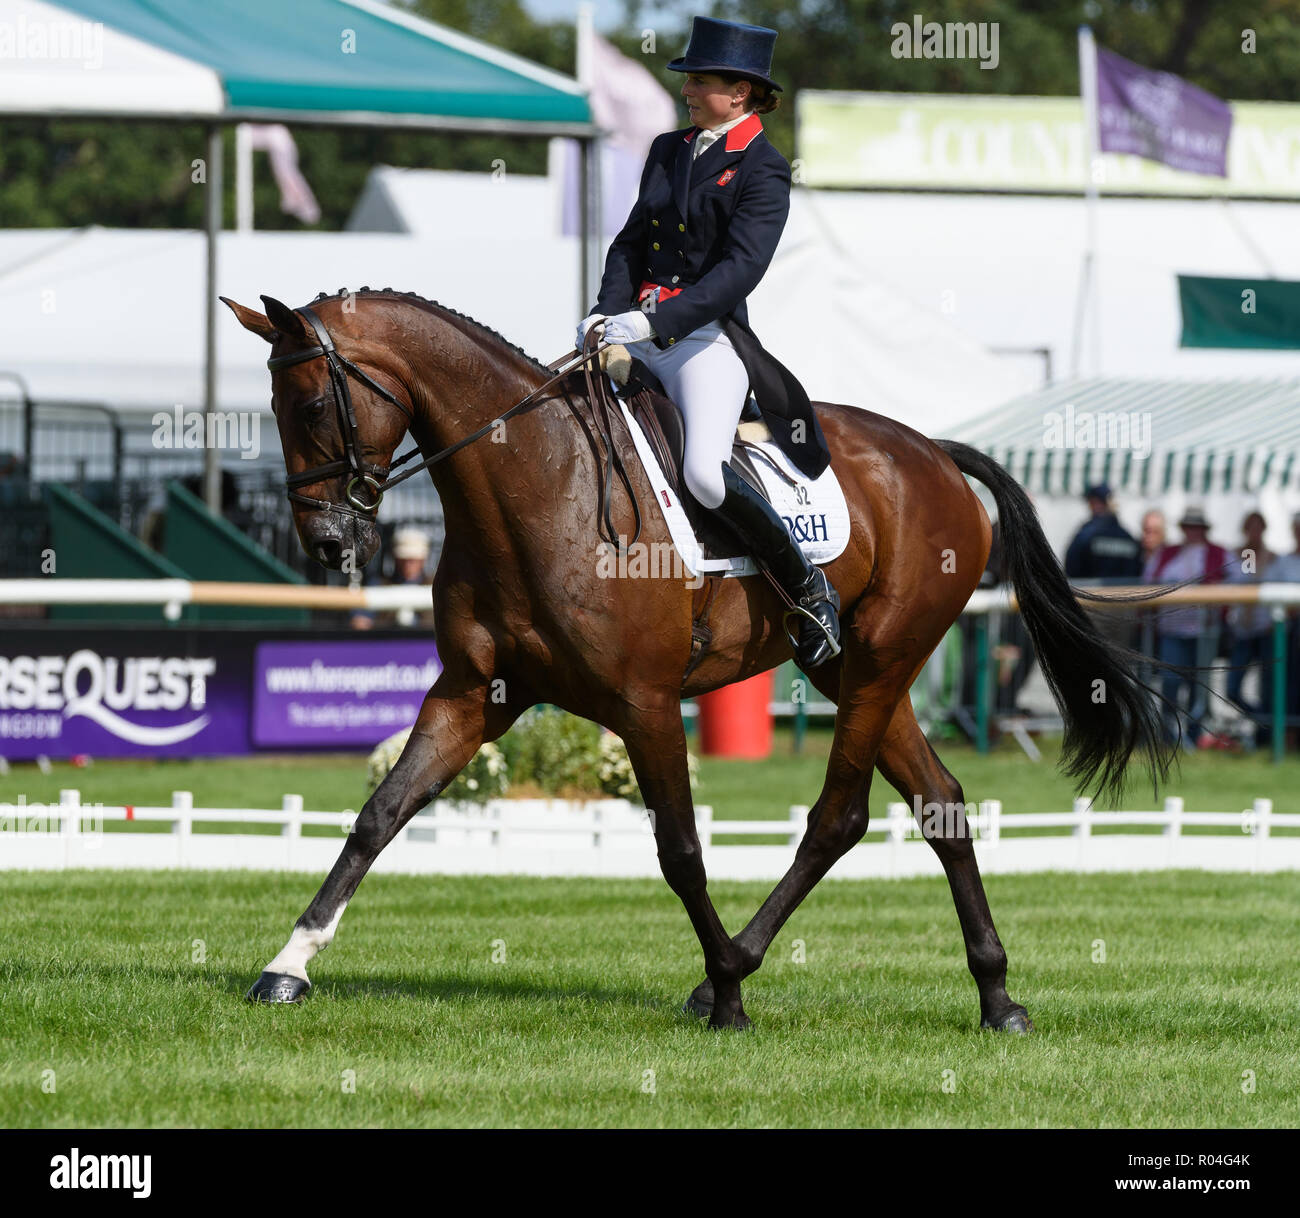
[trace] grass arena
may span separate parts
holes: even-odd
[[[828,880],[786,926],[748,990],[753,1032],[721,1039],[679,1010],[699,967],[677,900],[660,881],[508,876],[370,876],[333,948],[316,961],[311,995],[298,1006],[248,1006],[240,998],[274,944],[267,923],[292,918],[317,881],[304,873],[78,870],[2,874],[0,1124],[11,1127],[978,1127],[1292,1127],[1300,1120],[1299,1057],[1289,1032],[1300,979],[1294,944],[1294,875],[1193,872],[996,875],[986,881],[1011,961],[1008,983],[1035,1013],[1035,1034],[1008,1040],[973,1026],[974,996],[944,879]],[[286,787],[301,790],[309,807],[345,809],[362,793],[362,756],[314,761],[103,763],[75,773],[85,802],[117,800],[128,787],[143,804],[185,784],[203,805],[267,804]],[[770,763],[702,759],[699,798],[716,802],[719,816],[775,816],[774,799],[818,780],[827,736],[815,730],[798,757],[783,733]],[[958,748],[954,762],[974,795],[998,789],[1008,807],[1068,807],[1069,788],[1045,759],[1032,769],[1008,741],[985,757]],[[1197,806],[1232,810],[1267,777],[1287,778],[1259,761],[1191,756],[1177,790],[1198,793]],[[709,886],[725,922],[740,922],[766,895],[765,883],[716,881]],[[69,767],[24,777],[37,797],[56,799]]]
[[[882,0],[714,0],[696,5],[576,0],[0,0],[0,986],[0,1171],[11,1210],[41,1212],[65,1190],[245,1210],[322,1196],[341,1214],[455,1175],[530,1204],[574,1162],[590,1197],[680,1187],[680,1172],[654,1170],[674,1135],[701,1180],[723,1150],[729,1185],[792,1175],[748,1164],[869,1162],[900,1182],[1107,1203],[1120,1191],[1290,1191],[1300,1112],[1300,555],[1300,0],[1231,6],[1202,0],[945,3],[911,15]]]

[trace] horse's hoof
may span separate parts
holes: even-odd
[[[1025,1008],[1015,1008],[1007,1015],[996,1021],[985,1018],[981,1023],[981,1028],[989,1028],[1021,1035],[1031,1033],[1035,1028]]]
[[[715,1031],[722,1030],[747,1031],[752,1030],[752,1022],[744,1012],[741,1011],[731,1017],[720,1020],[716,1017],[710,1017],[709,1029]]]
[[[683,1014],[700,1018],[707,1018],[712,1015],[714,1000],[712,983],[706,979],[691,994],[685,1002],[682,1008]]]
[[[272,973],[263,971],[245,996],[246,1000],[253,1003],[279,1004],[300,1002],[310,986],[310,980],[286,974]]]

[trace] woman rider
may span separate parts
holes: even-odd
[[[687,74],[682,89],[693,127],[659,135],[653,142],[630,217],[608,252],[598,300],[577,331],[579,350],[591,325],[603,325],[603,341],[624,345],[658,377],[685,417],[684,479],[692,497],[723,520],[800,607],[795,657],[805,671],[840,653],[839,598],[822,570],[808,562],[774,508],[728,465],[736,428],[753,380],[757,392],[762,360],[779,369],[748,330],[745,298],[761,279],[776,250],[789,211],[791,178],[788,163],[766,140],[759,115],[777,108],[779,86],[770,77],[775,30],[696,16],[686,54],[666,67]],[[829,460],[820,431],[803,397],[812,444],[820,447],[804,470],[815,477]]]

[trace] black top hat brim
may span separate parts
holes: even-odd
[[[756,72],[740,70],[730,65],[703,62],[684,57],[680,57],[669,62],[666,66],[668,70],[686,73],[705,73],[714,72],[762,82],[777,92],[783,91],[782,86],[769,77]]]

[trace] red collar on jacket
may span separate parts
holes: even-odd
[[[760,116],[757,112],[751,112],[747,118],[727,132],[725,142],[725,151],[732,152],[744,150],[763,129]],[[701,128],[693,127],[684,137],[684,142],[689,143]]]

